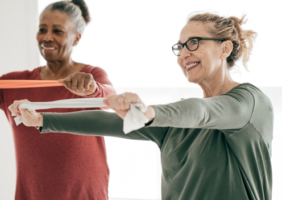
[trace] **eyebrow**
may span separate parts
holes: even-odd
[[[192,38],[198,37],[200,36],[190,36],[192,37],[188,37],[188,38],[185,42]],[[181,43],[180,39],[179,41],[178,39],[178,43]]]
[[[58,24],[54,24],[53,27],[60,27],[64,28],[64,27]],[[45,24],[41,24],[38,26],[48,26]]]

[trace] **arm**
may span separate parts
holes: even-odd
[[[93,97],[105,97],[109,94],[114,94],[116,93],[111,83],[108,79],[106,72],[103,69],[96,67],[95,68],[91,67],[92,70],[90,74],[90,69],[85,72],[76,72],[72,74],[70,74],[67,78],[58,80],[58,82],[64,85],[68,90],[74,94],[78,95],[78,96],[90,98]]]
[[[240,129],[244,127],[249,121],[252,115],[253,110],[254,106],[254,98],[251,92],[246,88],[235,88],[231,91],[226,94],[215,97],[202,99],[192,98],[170,104],[164,105],[153,106],[156,114],[155,118],[150,125],[160,127],[166,126],[186,128],[194,128],[221,129]]]
[[[40,129],[41,133],[53,132],[57,132],[70,133],[84,135],[109,136],[131,139],[142,140],[150,140],[156,142],[160,149],[164,139],[168,128],[166,127],[162,128],[158,127],[146,127],[132,132],[128,134],[124,134],[123,129],[123,120],[119,116],[114,113],[107,112],[103,111],[93,110],[95,111],[83,111],[68,113],[42,113],[43,117],[43,125]]]
[[[106,97],[110,94],[116,94],[116,92],[112,85],[112,84],[108,78],[108,76],[106,72],[101,68],[97,67],[95,67],[92,71],[91,73],[96,83],[96,90],[93,94],[83,97],[92,98],[99,98]]]

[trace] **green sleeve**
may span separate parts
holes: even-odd
[[[232,90],[226,94],[214,97],[208,98],[193,98],[187,99],[177,102],[165,105],[159,105],[153,106],[156,112],[156,116],[150,126],[161,127],[167,126],[179,128],[193,128],[216,129],[221,130],[228,129],[232,129],[237,130],[243,128],[250,120],[254,107],[254,98],[251,92],[246,88],[238,88]]]
[[[90,111],[83,111],[67,113],[43,113],[43,127],[39,128],[41,133],[54,132],[70,133],[84,135],[109,136],[117,137],[121,138],[141,140],[150,140],[156,143],[161,148],[162,144],[168,128],[166,127],[161,128],[159,127],[145,127],[140,129],[136,131],[133,131],[127,134],[123,133],[123,120],[119,116],[114,113],[104,111],[92,110]]]

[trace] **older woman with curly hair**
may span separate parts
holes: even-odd
[[[269,98],[257,87],[249,83],[239,83],[231,79],[229,71],[241,57],[244,65],[246,65],[251,51],[256,33],[249,30],[242,30],[241,26],[245,18],[229,17],[227,18],[208,13],[191,16],[182,30],[177,44],[173,45],[172,50],[178,58],[178,63],[188,81],[198,84],[203,90],[204,98],[191,98],[164,105],[156,105],[148,106],[144,114],[149,121],[143,128],[133,131],[126,135],[122,132],[123,120],[130,107],[130,103],[140,103],[145,105],[137,94],[127,93],[120,95],[109,95],[103,102],[115,110],[116,114],[102,111],[85,111],[73,113],[37,113],[33,111],[20,110],[20,114],[26,126],[41,126],[41,133],[54,132],[70,132],[75,134],[111,136],[131,139],[150,140],[156,143],[161,150],[162,174],[162,199],[169,200],[270,200],[272,186],[271,157],[271,148],[273,124],[273,110]],[[19,101],[10,106],[10,110],[16,114],[18,105],[25,101]]]

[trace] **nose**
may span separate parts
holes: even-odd
[[[53,41],[53,37],[52,32],[49,31],[47,32],[46,33],[44,36],[43,40],[46,42]]]
[[[188,50],[186,46],[185,45],[181,52],[180,57],[183,59],[190,57],[192,53],[190,53],[192,52]]]

